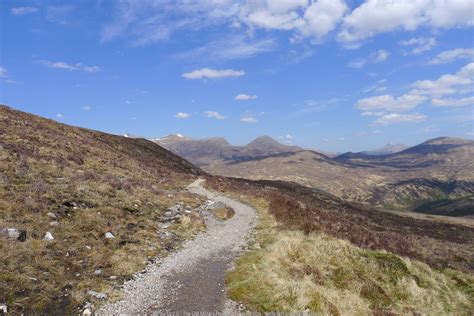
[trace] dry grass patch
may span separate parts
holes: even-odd
[[[320,232],[306,234],[301,231],[289,230],[278,224],[268,212],[268,203],[263,199],[251,199],[251,203],[258,208],[261,220],[257,230],[257,242],[251,251],[239,259],[234,270],[228,274],[227,281],[230,297],[236,301],[244,303],[248,308],[262,312],[278,311],[283,312],[308,311],[331,315],[343,315],[347,314],[364,315],[377,312],[385,313],[392,312],[404,314],[419,313],[429,315],[438,314],[469,315],[474,307],[474,279],[469,275],[452,270],[438,271],[421,262],[404,258],[387,252],[367,250],[354,246],[350,242],[341,240]]]

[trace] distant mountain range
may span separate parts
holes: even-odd
[[[244,146],[237,146],[231,145],[225,138],[218,138],[194,139],[178,135],[170,135],[165,137],[151,140],[156,143],[177,154],[189,160],[198,166],[204,166],[223,161],[232,162],[237,162],[246,161],[258,158],[261,159],[283,154],[293,153],[304,150],[297,146],[289,146],[282,144],[270,137],[266,136],[259,137],[248,144]]]
[[[472,199],[458,200],[474,194],[474,141],[445,137],[429,140],[419,145],[407,148],[403,145],[390,145],[374,151],[342,154],[332,157],[316,151],[306,150],[296,146],[287,146],[267,136],[260,137],[245,146],[233,146],[222,138],[212,138],[196,140],[189,138],[171,135],[154,141],[175,153],[189,160],[206,171],[215,174],[243,178],[292,181],[328,192],[349,201],[359,202],[385,208],[408,209],[430,213],[430,208],[424,204],[436,201],[445,201],[436,205],[436,214],[465,216],[474,214],[474,205],[470,208],[465,205],[472,205]],[[450,204],[451,200],[462,206],[460,209]]]
[[[383,155],[395,153],[402,151],[408,148],[408,146],[401,144],[389,144],[377,149],[366,151],[359,152],[368,155]]]

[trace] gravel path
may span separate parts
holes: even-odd
[[[246,247],[247,239],[257,220],[255,209],[251,207],[216,193],[208,191],[201,186],[204,180],[199,179],[187,187],[191,192],[205,196],[212,201],[221,202],[234,209],[235,214],[232,218],[225,221],[219,221],[210,215],[206,216],[207,232],[199,235],[193,240],[187,242],[181,250],[169,256],[154,264],[150,264],[144,273],[125,283],[123,299],[115,303],[103,306],[96,315],[125,314],[159,314],[165,312],[225,312],[230,305],[226,300],[224,277],[233,260]]]

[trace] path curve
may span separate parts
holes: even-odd
[[[172,254],[158,262],[147,267],[146,272],[137,276],[124,284],[122,300],[103,306],[96,315],[125,314],[148,314],[168,312],[208,312],[212,313],[225,311],[226,305],[226,298],[224,278],[233,261],[242,250],[248,242],[248,238],[257,221],[256,211],[251,207],[217,193],[211,192],[202,187],[203,179],[198,179],[187,187],[193,193],[205,196],[212,201],[221,202],[234,209],[235,214],[232,218],[225,221],[219,221],[210,215],[206,216],[207,229],[205,233],[198,235],[194,240],[186,242],[181,250]]]

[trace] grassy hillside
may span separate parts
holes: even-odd
[[[251,183],[239,180],[209,179],[209,187],[225,192],[233,192],[234,196],[254,205],[259,211],[260,221],[252,250],[239,259],[234,270],[228,274],[227,281],[231,298],[243,304],[249,309],[263,312],[276,311],[309,311],[331,315],[358,314],[363,315],[373,313],[378,315],[405,314],[438,314],[469,315],[474,307],[474,286],[472,254],[474,228],[410,219],[360,209],[321,193],[312,193],[301,187],[268,182]],[[452,231],[458,231],[453,237]]]
[[[194,207],[201,203],[200,198],[189,193],[184,188],[202,172],[183,159],[147,140],[126,138],[69,126],[0,106],[0,229],[14,228],[26,231],[26,241],[20,241],[0,234],[0,302],[6,302],[13,314],[37,312],[50,314],[77,313],[76,307],[86,302],[100,304],[99,300],[90,294],[90,290],[107,294],[112,299],[118,296],[117,286],[125,279],[143,268],[149,260],[160,254],[165,255],[182,241],[205,227],[195,212],[185,216],[187,220],[175,221],[168,229],[160,225],[166,208],[179,202]],[[48,231],[55,240],[43,240]],[[115,238],[107,239],[105,233],[111,233]]]

